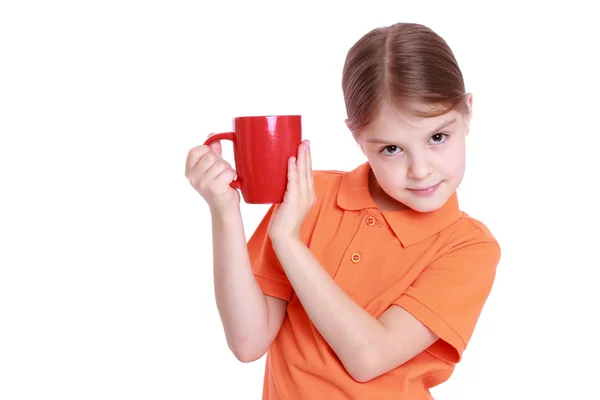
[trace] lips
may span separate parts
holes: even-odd
[[[408,190],[412,193],[419,196],[428,196],[434,193],[439,187],[441,183],[442,182],[438,183],[438,184],[422,188],[417,188],[411,189],[413,188],[406,189]]]

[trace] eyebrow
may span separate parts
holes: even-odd
[[[455,119],[445,121],[428,134],[433,135],[437,134],[441,130],[455,123],[457,118],[453,118]],[[383,144],[390,143],[390,140],[383,139],[377,138],[366,139],[368,143],[378,143]]]

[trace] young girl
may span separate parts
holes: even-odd
[[[288,186],[283,203],[270,209],[247,244],[244,234],[238,192],[229,186],[236,173],[220,156],[220,148],[200,146],[189,151],[185,172],[193,187],[202,195],[211,210],[214,248],[214,272],[216,299],[229,347],[239,360],[250,363],[268,352],[262,399],[432,399],[428,389],[447,380],[463,354],[493,283],[501,250],[486,226],[459,210],[456,193],[465,171],[465,140],[469,130],[473,96],[465,91],[462,74],[447,43],[430,29],[418,24],[401,23],[369,32],[348,51],[342,81],[348,118],[346,124],[368,161],[351,172],[312,171],[309,141],[302,143],[288,165]]]

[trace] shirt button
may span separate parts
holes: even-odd
[[[367,225],[370,226],[374,226],[376,222],[375,218],[373,216],[369,216],[366,221]]]
[[[351,261],[354,263],[359,263],[361,259],[361,257],[359,253],[353,253],[351,257]]]

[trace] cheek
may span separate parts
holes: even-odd
[[[447,149],[444,153],[439,166],[442,172],[448,176],[462,177],[464,175],[465,167],[465,148],[464,143],[457,143],[457,145]]]
[[[387,162],[380,160],[372,160],[370,164],[379,185],[385,189],[391,189],[400,186],[404,184],[406,174],[405,172],[405,168],[402,163],[396,162]]]

